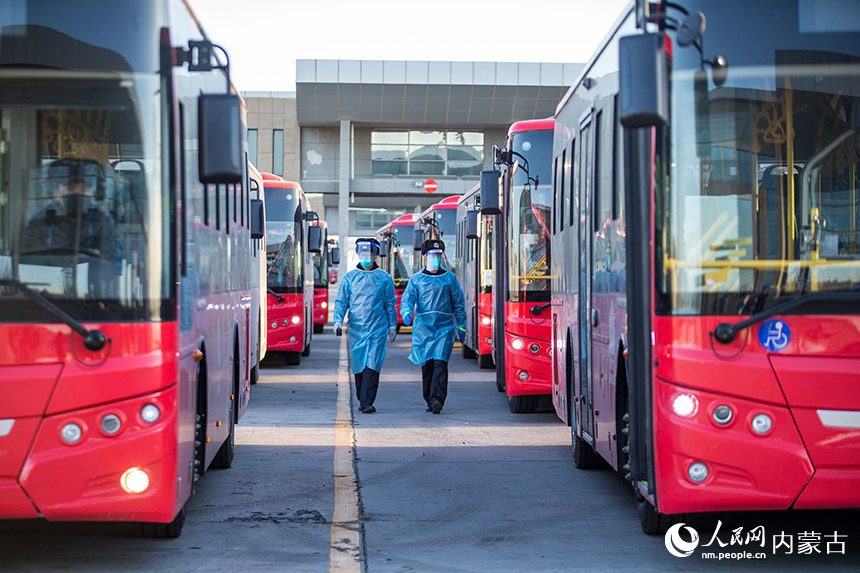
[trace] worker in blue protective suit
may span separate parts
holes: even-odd
[[[387,348],[387,341],[393,341],[396,336],[397,316],[395,308],[396,301],[394,285],[391,275],[380,268],[375,261],[380,251],[379,242],[373,238],[359,238],[356,242],[356,252],[360,261],[355,269],[349,271],[341,280],[335,304],[334,326],[337,336],[341,336],[344,319],[349,312],[348,331],[352,368],[355,379],[356,394],[359,400],[359,411],[370,414],[376,411],[374,404],[378,389],[380,372]]]
[[[454,274],[443,267],[440,260],[446,246],[442,241],[430,239],[422,244],[421,251],[425,258],[425,268],[411,277],[401,300],[401,314],[406,325],[413,324],[412,339],[412,349],[409,359],[422,367],[423,396],[429,413],[440,414],[447,397],[448,375],[448,364],[455,338],[464,341],[466,315],[463,291]]]

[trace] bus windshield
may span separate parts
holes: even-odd
[[[173,296],[171,229],[160,182],[159,165],[159,100],[151,95],[161,91],[158,76],[122,72],[49,71],[14,67],[0,69],[0,240],[0,281],[20,283],[41,294],[79,320],[127,321],[168,319],[173,314],[167,301]],[[0,288],[0,321],[56,321],[16,289]]]
[[[408,282],[414,262],[413,257],[415,252],[413,246],[413,225],[391,225],[391,231],[394,239],[389,256],[392,257],[392,264],[389,268],[391,269],[395,287],[399,289],[405,288]]]
[[[265,187],[266,213],[267,277],[267,284],[275,293],[301,293],[303,288],[303,261],[301,213],[298,192],[294,189]]]
[[[512,150],[527,160],[528,173],[521,157],[513,155],[518,164],[512,178],[507,213],[508,290],[507,300],[514,302],[546,302],[550,300],[550,257],[548,225],[550,221],[551,195],[551,182],[552,130],[518,132],[512,135]]]
[[[730,57],[727,83],[718,87],[700,69],[696,50],[677,50],[673,75],[669,178],[657,199],[658,229],[658,285],[662,301],[658,312],[678,314],[748,314],[761,311],[779,300],[809,292],[860,290],[860,141],[858,120],[860,92],[856,86],[856,69],[860,62],[860,31],[804,30],[816,23],[799,23],[797,10],[768,11],[760,15],[773,31],[757,35],[757,43],[747,47],[752,53],[735,52]],[[724,26],[703,7],[708,18],[707,49],[725,53],[734,45],[730,21]]]

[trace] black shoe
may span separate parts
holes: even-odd
[[[359,410],[366,414],[370,414],[375,412],[376,410],[375,406],[369,405],[371,406],[367,406]]]
[[[443,404],[437,401],[432,403],[432,413],[435,414],[440,414],[441,410],[442,410]]]
[[[428,405],[426,408],[426,412],[432,412],[432,407]]]
[[[358,411],[361,412],[365,412],[366,406],[362,406],[364,405],[360,406],[359,405]]]

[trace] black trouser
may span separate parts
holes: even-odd
[[[448,377],[448,364],[446,361],[430,359],[422,365],[423,396],[428,406],[432,406],[433,402],[439,402],[444,406],[447,395]]]
[[[355,379],[356,393],[361,407],[372,406],[377,394],[380,373],[368,367],[366,367],[362,372],[354,374]]]

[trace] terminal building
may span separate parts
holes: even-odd
[[[479,182],[481,170],[492,168],[492,146],[502,145],[511,122],[552,116],[559,101],[582,69],[582,64],[539,63],[347,60],[297,60],[296,92],[243,92],[248,107],[249,155],[258,168],[301,183],[315,210],[328,222],[330,234],[342,238],[368,235],[403,213],[418,212],[448,196],[462,194]]]

